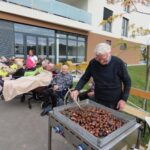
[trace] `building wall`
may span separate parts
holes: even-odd
[[[4,21],[1,21],[0,19],[0,56],[5,56],[9,57],[14,56],[14,33],[13,29],[14,31],[13,23],[8,22]]]
[[[72,59],[74,63],[75,62],[80,62],[84,60],[84,55],[86,44],[86,39],[88,32],[71,28],[67,28],[66,26],[62,26],[49,23],[23,17],[22,17],[15,15],[4,13],[0,13],[0,20],[3,19],[2,22],[8,23],[12,24],[12,26],[14,30],[14,26],[16,27],[16,25],[18,23],[28,25],[32,25],[28,31],[27,30],[26,28],[20,26],[20,30],[16,30],[16,28],[15,29],[15,33],[13,32],[12,36],[8,37],[12,39],[10,43],[6,43],[10,41],[6,41],[4,45],[11,44],[12,41],[14,43],[11,47],[11,53],[7,52],[8,53],[2,55],[10,57],[7,54],[9,54],[12,56],[16,55],[14,56],[21,57],[26,56],[26,54],[30,45],[28,44],[27,43],[27,36],[31,36],[35,38],[35,45],[33,45],[33,49],[38,53],[36,53],[39,57],[39,55],[43,55],[50,58],[51,59],[54,55],[54,60],[53,62],[57,61],[58,62],[61,57],[66,56],[66,59]],[[32,32],[32,26],[39,27],[44,27],[47,29],[55,30],[54,35],[46,34],[45,36],[43,32],[39,30],[35,32]],[[45,37],[43,38],[46,39],[46,54],[40,53],[39,54],[39,50],[41,51],[42,48],[40,48],[38,39],[41,37]],[[49,37],[54,40],[53,41],[54,47],[52,51],[55,52],[51,55],[49,55]],[[68,35],[64,38],[63,39],[64,43],[62,45],[62,38],[59,46],[59,41],[57,37],[59,31],[60,32],[66,35]],[[17,39],[19,38],[15,38],[16,33],[22,34],[21,35],[21,41],[23,41],[23,42],[15,44],[16,42],[14,44],[15,39],[19,40]],[[66,52],[63,53],[61,48],[57,48],[64,44],[66,47]],[[0,32],[0,39],[3,43],[5,39],[1,37],[2,35]],[[69,36],[73,35],[77,39],[70,39],[71,37]],[[17,46],[20,44],[21,46],[20,50],[17,50]],[[61,51],[60,58],[57,54]],[[1,24],[2,28],[4,28],[5,24]],[[83,44],[84,43],[83,48],[81,44],[82,43]],[[84,38],[84,41],[81,39]],[[15,22],[16,24],[14,25],[13,25]],[[22,50],[22,46],[23,44],[23,48]],[[1,52],[0,56],[2,56]],[[3,32],[5,32],[4,29]],[[73,45],[70,44],[74,43],[73,44]],[[66,41],[66,46],[65,44]],[[1,44],[0,47],[2,46]],[[13,53],[16,52],[15,54]]]
[[[88,40],[87,44],[88,42],[87,49],[87,60],[88,62],[91,58],[95,57],[94,54],[94,49],[97,44],[102,42],[106,42],[106,40],[111,40],[112,46],[112,54],[119,57],[124,60],[127,64],[138,64],[140,59],[141,59],[141,53],[139,47],[138,48],[139,44],[138,43],[128,42],[127,43],[127,49],[125,50],[120,50],[120,39],[114,38],[108,37],[110,36],[105,36],[98,34],[97,34],[90,32],[88,35]]]
[[[105,36],[99,33],[89,32],[89,33],[84,31],[70,28],[67,28],[64,26],[57,25],[36,20],[27,18],[5,13],[0,13],[0,19],[5,19],[7,20],[16,22],[21,23],[38,26],[40,27],[44,27],[52,29],[55,29],[67,32],[75,33],[88,36],[87,42],[87,46],[86,59],[88,61],[94,57],[94,51],[93,51],[96,45],[97,44],[101,42],[106,42],[106,40],[111,40],[112,45],[112,49],[113,55],[115,55],[123,59],[126,63],[131,64],[138,64],[141,57],[140,50],[139,48],[135,48],[135,43],[137,46],[137,43],[129,42],[127,42],[128,48],[130,49],[124,51],[119,49],[119,40],[121,39],[114,38],[109,36]],[[11,43],[13,48],[14,48],[13,41],[12,39],[10,43],[10,45]],[[13,54],[11,51],[11,55],[14,54],[14,50],[14,49],[11,48],[11,49],[13,52]],[[9,37],[12,38],[12,36]],[[3,40],[3,38],[0,39]]]
[[[135,48],[134,44],[135,45],[137,45],[137,43],[141,44],[145,44],[146,42],[147,37],[137,37],[134,39],[130,37],[125,37],[121,36],[122,22],[122,17],[117,19],[113,22],[112,28],[112,32],[109,32],[103,31],[102,26],[100,26],[100,22],[102,21],[103,17],[103,13],[104,7],[105,7],[113,11],[113,14],[116,14],[125,13],[122,6],[119,5],[121,4],[113,5],[108,5],[105,0],[87,0],[88,2],[88,6],[85,6],[81,1],[76,5],[80,5],[88,8],[86,10],[92,14],[92,24],[90,25],[67,19],[62,17],[49,14],[28,8],[26,8],[12,4],[8,4],[4,2],[0,2],[0,3],[4,6],[0,8],[1,12],[0,13],[0,19],[9,20],[15,22],[27,24],[42,27],[59,30],[67,32],[75,33],[83,35],[88,35],[87,55],[87,60],[90,60],[94,55],[93,50],[96,44],[100,42],[106,42],[106,40],[111,40],[112,44],[112,46],[113,54],[125,59],[123,60],[129,64],[133,64],[138,63],[141,57],[139,48]],[[150,17],[149,15],[144,15],[133,12],[134,13],[127,14],[129,13],[124,14],[123,16],[129,19],[129,24],[136,24],[137,27],[149,28],[150,22],[149,23]],[[122,40],[128,41],[128,46],[127,50],[122,51],[120,50],[118,45],[116,46],[117,41],[119,41],[119,39],[124,39]],[[143,12],[146,9],[142,9]],[[28,12],[29,13],[24,13],[24,12]]]
[[[107,4],[106,0],[88,0],[88,13],[89,11],[92,15],[92,28],[91,32],[97,33],[98,34],[112,37],[117,38],[123,38],[128,41],[144,44],[146,43],[147,37],[148,36],[138,36],[134,38],[130,37],[131,35],[131,29],[129,32],[129,36],[127,37],[121,36],[122,26],[122,18],[124,17],[128,19],[129,19],[129,25],[134,24],[137,26],[135,27],[142,27],[146,29],[149,29],[150,27],[150,15],[141,14],[134,11],[135,12],[132,12],[128,13],[124,11],[124,7],[119,3],[114,5],[110,4]],[[102,27],[100,24],[100,23],[103,19],[103,15],[104,7],[105,7],[113,11],[113,15],[119,14],[123,14],[122,17],[120,17],[114,20],[112,24],[112,32],[109,32],[103,31]],[[140,5],[136,5],[138,9],[139,10],[143,12],[149,12],[150,7],[148,7]],[[133,10],[133,8],[130,9]]]
[[[72,28],[71,27],[67,27],[65,26],[59,25],[52,23],[42,21],[34,19],[29,18],[16,15],[2,12],[0,12],[0,19],[2,19],[15,22],[20,23],[31,25],[42,27],[48,28],[51,29],[55,29],[67,32],[71,32],[84,35],[88,35],[86,34],[89,32],[81,30]]]
[[[55,25],[59,25],[68,28],[73,28],[79,30],[88,31],[92,28],[91,27],[90,25],[86,23],[82,23],[82,22],[71,19],[56,15],[49,13],[48,13],[38,10],[14,4],[8,2],[0,1],[0,13],[2,12],[10,14],[19,16],[23,18],[28,18],[32,23],[32,20],[36,20],[38,21],[50,23]],[[74,10],[74,14],[75,13],[78,13],[78,11]],[[72,14],[73,12],[69,12]],[[58,10],[59,12],[59,7]],[[67,11],[69,10],[64,10]],[[81,13],[82,15],[82,12]],[[76,14],[75,15],[76,17]]]

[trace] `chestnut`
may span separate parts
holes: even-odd
[[[68,117],[73,121],[78,124],[85,129],[90,133],[97,137],[101,137],[106,136],[112,132],[116,130],[125,124],[125,121],[120,119],[116,117],[112,114],[106,110],[93,106],[86,105],[81,109],[77,107],[70,108],[66,109],[60,113],[65,116]]]

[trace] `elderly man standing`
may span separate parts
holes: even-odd
[[[71,94],[73,100],[76,101],[78,96],[79,92],[92,76],[95,84],[95,91],[94,89],[95,95],[95,100],[96,102],[111,108],[114,109],[122,110],[124,108],[129,95],[129,91],[131,86],[131,81],[127,71],[127,69],[124,63],[121,59],[114,56],[111,56],[111,46],[105,43],[101,43],[97,45],[95,49],[95,53],[96,57],[90,61],[88,66],[84,74],[79,81],[75,89]]]

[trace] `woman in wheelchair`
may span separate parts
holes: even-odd
[[[43,112],[42,110],[41,116],[43,116],[47,114],[48,114],[48,112],[52,110],[54,106],[55,107],[58,106],[63,105],[63,101],[64,97],[68,90],[68,88],[70,88],[72,86],[73,82],[73,78],[71,74],[70,74],[68,70],[68,66],[67,65],[63,65],[61,69],[61,72],[54,77],[49,87],[50,88],[48,88],[43,91],[43,102],[42,106]]]

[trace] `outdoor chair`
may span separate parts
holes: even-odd
[[[69,68],[70,73],[71,72],[75,72],[76,70],[76,64],[72,63],[72,61],[66,61],[66,64]]]
[[[84,73],[88,65],[88,63],[86,62],[82,62],[82,63],[77,65],[76,68],[77,72],[82,73]]]
[[[55,65],[56,69],[61,70],[62,64],[63,63],[58,63]]]
[[[150,132],[150,127],[148,126],[147,125],[146,121],[146,117],[150,117],[150,113],[143,109],[139,107],[130,101],[128,100],[127,104],[126,104],[124,109],[122,111],[133,116],[137,118],[137,120],[141,125],[141,127],[139,131],[138,146],[140,143],[141,133],[144,138],[145,132],[146,134],[146,129],[148,129],[149,134]],[[139,97],[140,99],[141,97],[141,101],[145,99],[147,99],[149,102],[150,98],[150,92],[134,88],[131,88],[130,93],[130,95]]]

